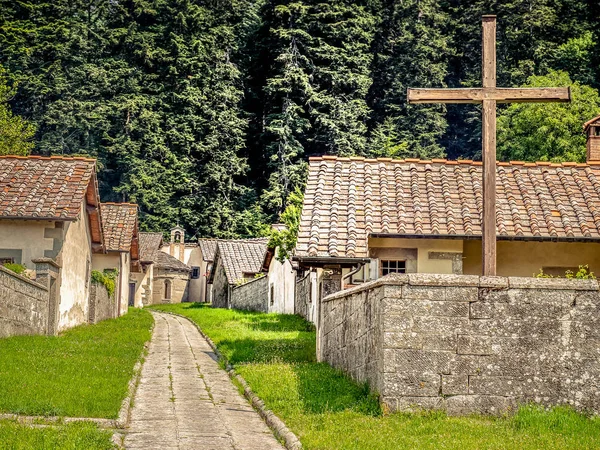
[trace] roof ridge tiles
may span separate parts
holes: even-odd
[[[463,165],[482,166],[483,162],[478,160],[464,159],[451,160],[444,158],[433,158],[429,159],[413,158],[409,158],[401,159],[386,157],[368,158],[360,156],[341,157],[334,155],[323,155],[321,156],[313,156],[309,157],[309,161],[316,162],[320,162],[325,165],[329,162],[362,162],[371,164],[378,163],[407,164],[417,164],[421,165],[432,164],[457,165]],[[579,167],[581,168],[593,166],[600,166],[600,160],[592,160],[582,163],[571,161],[560,162],[542,161],[532,161],[513,160],[509,161],[496,161],[496,166],[518,166],[533,167],[537,166],[554,167]]]
[[[26,156],[20,155],[0,155],[0,159],[9,159],[32,160],[53,160],[76,161],[83,161],[96,163],[96,158],[80,157],[72,157],[60,155],[45,156],[39,155],[30,155]]]

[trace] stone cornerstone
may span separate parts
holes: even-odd
[[[393,274],[356,288],[331,295],[323,299],[318,337],[319,358],[348,373],[358,382],[368,382],[386,407],[393,411],[417,408],[444,409],[450,414],[490,413],[497,414],[515,409],[519,403],[533,402],[545,405],[568,404],[579,410],[600,413],[600,297],[598,282],[594,280],[546,279],[416,274],[403,275]]]

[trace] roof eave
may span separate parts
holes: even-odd
[[[546,236],[524,235],[515,235],[511,236],[507,235],[497,235],[497,241],[528,241],[551,242],[596,242],[600,243],[600,237],[571,236]],[[451,235],[429,234],[402,234],[380,233],[371,233],[368,238],[391,238],[414,239],[436,239],[459,240],[481,240],[481,235],[463,235],[457,234]]]

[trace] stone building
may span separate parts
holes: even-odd
[[[95,160],[85,158],[0,156],[0,264],[14,263],[24,265],[27,269],[27,278],[51,283],[47,288],[54,292],[44,306],[48,326],[44,329],[37,327],[37,332],[53,333],[87,322],[90,290],[90,277],[93,255],[104,252],[104,241],[100,212]],[[25,293],[18,301],[23,312],[23,322],[26,326],[28,312],[36,310]],[[2,315],[16,304],[17,298],[1,307]],[[13,333],[20,333],[18,326]],[[26,332],[33,332],[25,326]],[[20,283],[15,278],[12,283]],[[2,302],[9,301],[5,297]]]
[[[193,269],[178,258],[184,259],[188,249],[192,250],[193,246],[184,243],[184,231],[179,227],[174,227],[171,233],[171,242],[165,246],[162,233],[140,233],[140,262],[142,270],[136,279],[135,290],[135,302],[144,306],[163,303],[177,303],[197,300],[190,295],[190,283]]]
[[[133,288],[134,280],[130,280],[132,273],[141,273],[141,267],[139,259],[138,221],[137,214],[138,208],[136,204],[124,203],[101,203],[100,208],[105,240],[106,253],[95,253],[92,259],[92,269],[102,272],[106,270],[115,270],[117,274],[115,293],[115,317],[126,313],[129,305],[134,306],[135,292]]]
[[[135,298],[134,303],[136,307],[140,307],[149,305],[153,303],[154,275],[154,267],[158,259],[158,255],[163,244],[163,234],[159,232],[139,232],[139,255],[141,270],[138,274],[132,274],[135,281]]]
[[[365,159],[323,156],[311,159],[295,258],[301,268],[318,270],[321,287],[329,293],[392,273],[480,274],[481,268],[481,216],[482,212],[481,163],[474,161]],[[593,272],[600,269],[600,162],[589,159],[585,164],[535,162],[497,162],[497,269],[500,276],[532,276],[541,270],[556,276],[586,263]],[[591,143],[597,120],[586,127]]]
[[[212,285],[212,307],[231,308],[237,307],[232,302],[232,290],[237,286],[253,281],[261,274],[264,260],[267,249],[267,239],[252,239],[248,240],[219,240],[217,243],[213,266],[209,276],[208,283]]]

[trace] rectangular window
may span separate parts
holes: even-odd
[[[14,258],[8,257],[0,257],[0,265],[10,264],[14,264],[15,261]]]
[[[382,260],[381,263],[381,275],[383,276],[387,275],[391,273],[406,273],[406,261]]]
[[[200,267],[196,266],[194,266],[192,267],[192,271],[191,278],[194,279],[198,279],[200,276]]]

